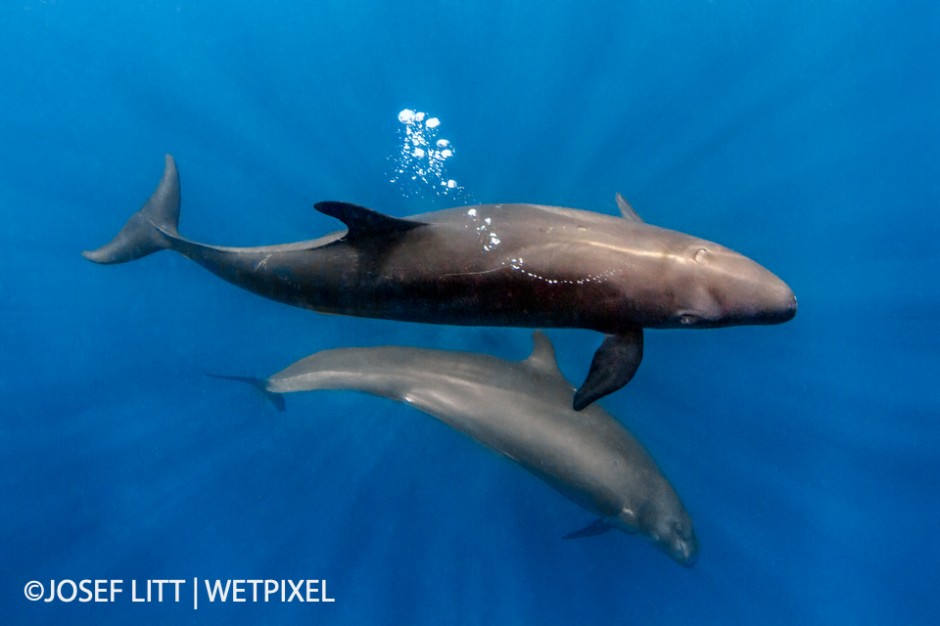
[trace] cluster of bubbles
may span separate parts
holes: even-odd
[[[399,132],[401,143],[399,152],[394,158],[394,168],[390,179],[391,183],[399,185],[405,197],[422,196],[429,192],[437,196],[446,197],[455,197],[462,194],[464,190],[455,180],[446,176],[445,164],[455,153],[449,140],[439,137],[440,120],[436,117],[430,117],[427,113],[404,108],[398,115],[398,119],[402,126]]]
[[[483,252],[488,252],[496,248],[501,242],[498,234],[493,228],[493,221],[491,217],[481,217],[476,207],[470,207],[466,213],[471,223],[480,237]]]

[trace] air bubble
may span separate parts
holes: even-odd
[[[422,196],[429,192],[441,197],[463,194],[464,190],[455,180],[446,176],[445,163],[455,155],[449,139],[437,137],[441,124],[441,119],[418,109],[405,108],[398,113],[398,120],[403,126],[399,128],[400,147],[399,154],[390,158],[394,163],[391,175],[391,183],[404,183],[401,187],[401,191],[404,196]]]

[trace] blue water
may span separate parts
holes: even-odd
[[[10,1],[0,6],[0,466],[0,622],[9,623],[491,624],[939,623],[937,568],[940,464],[937,336],[940,184],[940,10],[919,2],[424,2]],[[222,282],[181,257],[165,253],[114,268],[88,264],[78,253],[107,241],[157,184],[166,151],[177,158],[183,183],[182,232],[199,241],[248,246],[313,238],[338,226],[310,208],[319,199],[349,200],[401,216],[455,203],[432,184],[389,182],[402,162],[399,112],[406,107],[435,116],[454,149],[444,175],[459,182],[462,200],[539,202],[614,213],[613,192],[622,191],[648,222],[719,241],[752,257],[785,279],[799,296],[799,316],[785,326],[647,332],[646,357],[633,384],[603,401],[655,455],[693,515],[702,549],[694,569],[681,568],[642,540],[617,533],[567,543],[558,538],[590,521],[588,514],[512,464],[405,406],[348,392],[295,394],[280,414],[249,387],[206,378],[206,370],[263,376],[321,348],[388,343],[471,350],[520,359],[530,350],[529,330],[438,327],[321,315],[270,302]],[[181,603],[131,603],[130,580],[193,579],[326,579],[334,603],[191,604],[191,589],[183,588]],[[113,603],[28,602],[27,581],[123,579],[126,592]],[[552,330],[565,374],[579,381],[600,338],[592,332]]]

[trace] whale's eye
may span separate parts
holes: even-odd
[[[693,256],[693,260],[698,263],[704,263],[707,257],[708,253],[707,249],[701,248],[697,250]]]
[[[684,313],[679,316],[679,323],[683,325],[691,325],[695,323],[699,318],[697,315],[689,313]]]

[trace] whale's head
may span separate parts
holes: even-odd
[[[695,563],[698,553],[698,542],[691,519],[678,497],[668,484],[664,484],[657,492],[659,496],[641,503],[631,508],[624,508],[617,520],[617,526],[629,533],[639,533],[645,536],[658,548],[680,564],[689,567]]]
[[[668,306],[662,309],[663,319],[659,327],[692,327],[711,328],[738,325],[782,323],[793,318],[797,310],[796,297],[788,285],[764,267],[747,257],[718,244],[691,237],[683,237],[680,245],[672,247],[664,257],[663,276],[668,295],[666,299]]]
[[[690,568],[695,562],[698,554],[698,541],[693,528],[691,520],[684,510],[681,515],[666,515],[656,520],[655,524],[645,530],[647,534],[657,548],[664,552],[677,562]]]

